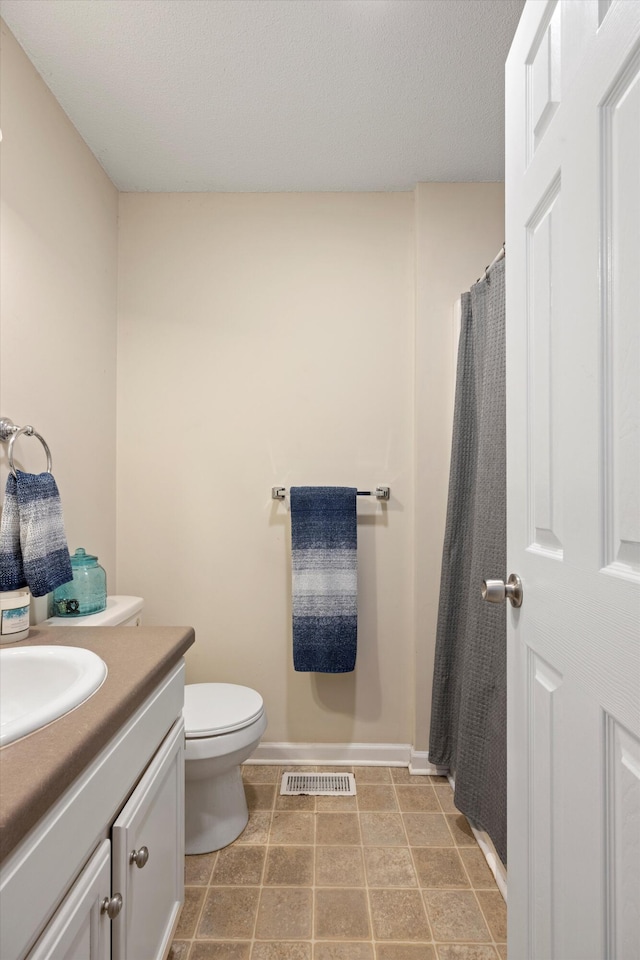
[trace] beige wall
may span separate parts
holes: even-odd
[[[412,194],[398,194],[122,195],[120,200],[118,536],[119,588],[145,596],[148,623],[194,623],[198,641],[188,656],[188,679],[243,682],[263,692],[269,715],[269,741],[411,741],[413,641],[411,595],[413,536],[413,341],[414,231]],[[294,673],[291,651],[288,505],[271,501],[272,485],[337,484],[367,489],[380,482],[392,486],[392,503],[359,500],[359,646],[356,672],[343,676]]]
[[[500,183],[419,183],[415,192],[416,244],[415,433],[415,547],[414,558],[416,658],[415,663],[415,727],[412,741],[417,751],[427,751],[439,591],[442,545],[445,525],[452,424],[454,378],[453,305],[459,294],[470,287],[497,253],[504,240],[504,185]]]
[[[5,25],[1,24],[0,122],[3,138],[0,148],[1,189],[0,240],[1,319],[0,324],[0,411],[19,425],[30,423],[47,439],[53,455],[53,471],[60,488],[70,548],[82,545],[98,554],[107,571],[110,585],[115,588],[115,410],[117,247],[117,192]],[[43,451],[35,439],[20,438],[16,445],[23,468],[38,472],[46,467]],[[3,492],[7,474],[6,444],[0,445],[0,482]]]
[[[268,195],[122,195],[118,238],[118,193],[3,24],[0,99],[2,201],[1,230],[0,411],[18,423],[32,422],[51,444],[71,548],[81,544],[98,553],[108,572],[110,589],[145,595],[148,623],[194,623],[199,636],[188,662],[189,679],[226,679],[254,685],[264,693],[270,719],[267,740],[408,743],[426,751],[453,402],[453,302],[476,278],[504,239],[502,184],[419,184],[414,194]],[[357,670],[345,676],[295,674],[291,665],[288,507],[270,500],[271,485],[390,483],[391,503],[359,499],[360,639]],[[119,284],[119,311],[117,583],[115,577],[116,527],[116,293]],[[23,439],[18,446],[25,469],[40,470],[44,462],[37,442]],[[7,452],[0,448],[0,482],[4,489]]]

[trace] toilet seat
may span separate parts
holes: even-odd
[[[254,690],[244,686],[226,683],[186,684],[183,713],[186,740],[220,736],[244,729],[260,718],[264,711],[263,698]]]

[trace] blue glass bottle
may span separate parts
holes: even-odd
[[[64,617],[84,616],[102,611],[106,608],[106,574],[103,568],[99,565],[97,556],[87,554],[84,548],[79,547],[71,557],[71,562],[73,573],[73,580],[55,589],[53,593],[53,615]]]

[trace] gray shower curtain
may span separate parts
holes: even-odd
[[[442,565],[433,690],[429,761],[450,768],[455,778],[455,806],[490,836],[502,861],[506,864],[506,607],[481,601],[482,579],[506,579],[505,316],[505,259],[491,266],[487,277],[463,294],[447,515]]]

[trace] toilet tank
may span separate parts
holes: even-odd
[[[59,617],[54,615],[37,626],[46,627],[61,626],[65,627],[74,626],[139,626],[141,622],[141,613],[145,602],[141,597],[124,596],[108,596],[106,608],[98,613],[83,616]]]

